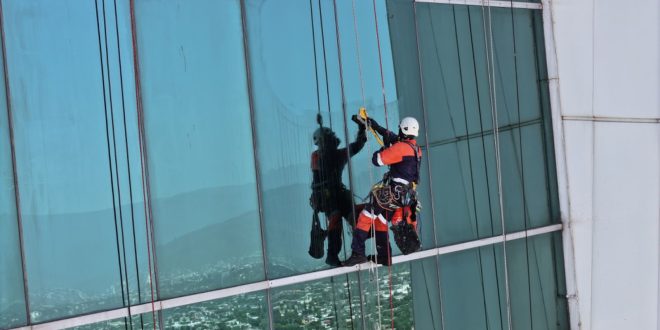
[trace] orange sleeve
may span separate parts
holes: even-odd
[[[402,161],[404,156],[409,156],[415,153],[413,151],[407,144],[399,142],[384,150],[378,153],[376,157],[378,165],[382,166],[387,165],[395,164]]]

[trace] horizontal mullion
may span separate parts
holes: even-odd
[[[375,268],[384,266],[364,263],[355,266],[334,268],[276,279],[257,282],[238,286],[162,300],[131,306],[122,308],[75,317],[24,327],[15,328],[10,330],[59,329],[92,324],[135,315],[150,313],[156,311],[195,304],[238,295],[317,280]],[[552,225],[491,237],[435,248],[406,255],[392,257],[392,263],[397,264],[424,259],[499,243],[561,231],[564,227],[561,223]]]
[[[660,118],[646,117],[622,117],[600,116],[578,116],[562,115],[562,120],[567,121],[583,121],[602,122],[625,123],[646,123],[655,124],[660,123]]]
[[[531,9],[541,10],[543,8],[541,3],[530,3],[526,2],[494,0],[493,1],[481,0],[415,0],[415,2],[424,3],[450,4],[459,5],[485,6],[510,8]]]
[[[493,131],[494,130],[490,129],[482,132],[478,132],[445,139],[429,143],[429,147],[434,147],[448,144],[471,139],[481,137],[492,135]],[[499,128],[498,132],[502,132],[511,131],[511,130],[524,127],[542,123],[542,119],[538,118],[522,122],[506,125]],[[420,144],[421,147],[425,147],[425,145]]]

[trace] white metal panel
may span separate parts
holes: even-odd
[[[579,329],[581,322],[580,308],[579,304],[575,265],[574,240],[573,230],[570,221],[568,171],[566,161],[564,126],[562,119],[562,104],[555,37],[555,25],[553,19],[551,0],[542,0],[543,6],[542,12],[545,52],[548,80],[548,87],[551,115],[556,166],[557,189],[561,221],[564,226],[562,233],[562,242],[566,287],[566,294],[568,306],[570,328],[575,330]]]
[[[657,329],[658,297],[658,238],[660,217],[658,205],[660,198],[660,158],[658,144],[660,140],[658,124],[626,123],[613,123],[597,122],[595,126],[594,193],[593,257],[592,282],[592,329]]]
[[[32,326],[32,329],[38,330],[53,329],[61,329],[68,328],[90,324],[94,323],[98,320],[104,321],[116,319],[128,316],[128,310],[124,308],[120,309],[97,313],[51,322]]]
[[[592,78],[593,36],[592,18],[593,0],[550,0],[551,9],[554,26],[554,34],[561,99],[561,110],[563,115],[572,115],[583,116],[592,115]]]
[[[573,249],[575,264],[575,273],[577,291],[582,329],[591,329],[590,309],[591,305],[591,279],[592,237],[593,203],[592,199],[593,147],[593,123],[584,121],[564,121],[564,133],[569,193],[570,234],[572,235],[574,244]]]
[[[539,3],[534,3],[514,1],[498,0],[432,0],[415,0],[415,2],[428,3],[448,4],[463,5],[482,6],[501,7],[508,8],[537,9],[542,9],[542,5]]]
[[[659,97],[660,83],[660,0],[636,0],[625,5],[619,0],[598,0],[595,5],[594,66],[594,115],[640,118],[660,118],[660,101]]]

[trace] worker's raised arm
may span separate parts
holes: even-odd
[[[396,143],[388,148],[382,149],[374,153],[372,157],[372,163],[376,166],[385,166],[395,164],[401,162],[403,159],[403,157],[410,156],[414,156],[414,152],[407,144],[403,143]]]

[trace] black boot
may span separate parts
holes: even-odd
[[[337,255],[331,256],[332,255],[328,255],[326,258],[325,263],[330,266],[335,267],[341,267],[343,264],[340,260]]]
[[[352,254],[350,258],[343,262],[343,266],[351,266],[369,261],[365,255],[365,240],[369,237],[369,233],[365,231],[355,228],[353,235],[353,240],[351,245],[352,249]]]
[[[344,261],[342,264],[347,267],[352,266],[359,264],[364,263],[368,261],[367,257],[363,254],[360,254],[353,252],[350,258]]]

